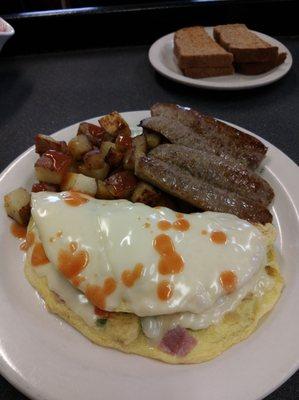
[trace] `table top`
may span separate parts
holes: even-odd
[[[295,37],[277,37],[292,53],[294,61],[291,71],[281,80],[266,87],[250,90],[231,92],[220,92],[201,90],[181,85],[168,80],[154,72],[148,61],[148,46],[115,47],[92,50],[18,56],[0,56],[0,130],[1,134],[0,161],[0,170],[4,169],[13,159],[33,144],[34,136],[38,133],[50,134],[75,122],[80,121],[116,110],[120,112],[147,109],[155,102],[172,102],[196,108],[203,112],[244,127],[269,141],[280,149],[298,164],[299,160],[298,132],[299,122],[299,80],[297,73],[299,62],[299,36]],[[268,400],[291,400],[299,398],[299,371],[294,376],[266,399]],[[0,376],[0,399],[11,400],[27,399]]]

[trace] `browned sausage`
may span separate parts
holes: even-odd
[[[228,125],[209,116],[204,115],[197,111],[184,107],[173,104],[156,103],[151,109],[152,116],[163,116],[180,122],[184,125],[194,130],[198,135],[207,137],[213,142],[220,143],[224,152],[226,151],[240,161],[245,161],[246,165],[253,169],[257,168],[265,156],[268,148],[260,141],[256,138]]]
[[[272,221],[272,216],[266,208],[257,203],[248,200],[238,195],[216,187],[198,178],[194,177],[185,170],[174,165],[150,156],[144,156],[139,158],[136,164],[136,168],[135,172],[138,177],[156,186],[164,191],[189,203],[201,209],[211,211],[230,213],[253,223],[259,223],[264,224]]]
[[[274,193],[271,187],[265,180],[255,173],[236,161],[232,162],[204,151],[189,148],[185,146],[173,144],[163,144],[152,150],[149,154],[163,161],[169,162],[176,165],[181,168],[185,169],[192,175],[210,183],[218,187],[237,193],[247,199],[252,200],[266,206],[270,204],[274,196]]]

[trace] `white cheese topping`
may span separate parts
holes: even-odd
[[[211,325],[219,323],[226,313],[235,310],[244,297],[251,293],[255,296],[261,296],[273,287],[274,283],[274,279],[266,273],[264,268],[261,268],[259,272],[245,285],[239,290],[227,296],[223,296],[208,310],[200,314],[188,313],[179,313],[168,315],[164,315],[141,318],[141,324],[144,334],[155,342],[159,342],[167,331],[178,325],[194,330],[204,329]],[[47,282],[49,287],[74,313],[78,315],[90,326],[94,326],[99,317],[95,314],[95,307],[88,300],[82,292],[72,286],[55,267],[52,263],[48,263],[33,269],[39,276],[47,278]],[[32,230],[35,236],[35,243],[40,241],[39,235],[34,225]],[[27,257],[31,260],[33,246],[28,249]]]
[[[92,199],[77,207],[72,207],[64,201],[64,193],[53,193],[41,192],[32,194],[32,215],[48,258],[58,269],[59,263],[59,252],[68,248],[72,242],[78,243],[78,249],[88,252],[88,263],[79,276],[86,279],[78,286],[81,291],[86,292],[88,285],[96,285],[102,288],[104,280],[110,276],[116,281],[116,289],[106,297],[105,309],[112,311],[121,304],[125,304],[127,311],[142,316],[153,316],[185,312],[200,314],[221,306],[221,302],[225,302],[228,297],[221,283],[220,276],[223,271],[232,271],[236,277],[235,296],[249,284],[266,262],[266,244],[260,231],[250,223],[229,214],[207,212],[182,215],[191,224],[187,231],[178,231],[172,227],[166,231],[162,231],[158,226],[159,221],[165,220],[172,224],[180,218],[175,212],[167,208],[154,209],[142,204],[134,204],[126,200],[108,201]],[[161,256],[154,245],[156,238],[161,234],[169,236],[176,252],[183,260],[183,268],[178,274],[160,274],[159,267]],[[137,264],[142,264],[143,268],[140,276],[130,288],[124,284],[122,277],[125,270],[133,271]],[[158,283],[164,280],[170,282],[173,288],[172,295],[168,300],[162,301],[157,294]],[[225,234],[226,244],[217,244],[211,240],[211,232],[221,232]]]
[[[187,313],[179,313],[171,315],[163,315],[155,317],[145,317],[141,319],[142,330],[147,337],[157,342],[161,340],[166,332],[178,325],[182,327],[194,330],[200,330],[219,323],[227,312],[234,311],[243,299],[250,293],[255,296],[262,296],[266,291],[271,290],[274,285],[274,279],[267,274],[263,268],[249,282],[236,292],[221,298],[208,310],[201,314]]]

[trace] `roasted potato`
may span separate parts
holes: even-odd
[[[32,192],[50,191],[51,192],[58,192],[59,188],[59,186],[45,183],[44,182],[41,182],[33,184],[31,191]]]
[[[131,201],[135,203],[136,202],[143,203],[153,207],[159,205],[159,201],[161,197],[161,192],[153,187],[153,186],[147,183],[143,182],[139,182],[134,191],[131,198]]]
[[[125,153],[128,149],[132,148],[132,139],[131,135],[122,133],[119,133],[117,137],[115,142],[116,148],[119,151]]]
[[[102,156],[103,159],[105,159],[105,158],[109,152],[111,148],[115,148],[115,144],[113,142],[109,141],[106,141],[102,142],[102,143],[100,147],[100,152]]]
[[[110,169],[109,166],[105,161],[103,165],[101,168],[97,169],[90,169],[84,164],[78,166],[78,171],[82,174],[93,178],[102,180],[106,178],[108,175]]]
[[[105,182],[101,180],[98,180],[97,183],[97,190],[96,197],[100,199],[112,199],[114,198],[112,193],[108,190],[108,184]]]
[[[147,133],[143,134],[145,135],[147,146],[148,149],[150,150],[156,147],[161,143],[162,139],[160,135],[156,133]]]
[[[87,122],[83,122],[79,124],[77,135],[85,135],[88,139],[92,145],[99,147],[104,139],[106,135],[106,131],[101,127]]]
[[[175,204],[173,200],[169,196],[158,189],[147,183],[143,182],[139,182],[134,191],[130,200],[135,203],[136,202],[143,203],[151,207],[162,206],[171,208],[175,209]]]
[[[67,173],[62,182],[61,187],[62,190],[71,190],[87,194],[94,197],[97,191],[97,184],[95,179],[91,177],[86,176],[82,174],[72,173]]]
[[[129,170],[130,170],[134,171],[135,167],[135,163],[134,152],[133,148],[129,149],[128,149],[125,154],[123,160],[123,165],[124,169]]]
[[[78,135],[69,141],[68,146],[69,151],[74,159],[78,160],[82,159],[83,155],[89,151],[92,150],[92,146],[88,139],[85,135]]]
[[[121,116],[118,112],[115,111],[111,113],[101,118],[100,118],[99,122],[102,128],[108,133],[114,137],[121,133],[131,135],[131,132],[129,127],[127,123]]]
[[[107,189],[112,193],[113,197],[118,199],[125,198],[129,198],[136,187],[138,181],[132,172],[128,171],[121,171],[115,173],[105,180],[107,185]]]
[[[129,170],[134,170],[135,168],[135,161],[141,156],[147,152],[147,145],[146,140],[144,135],[143,134],[133,138],[132,143],[132,148],[127,150],[124,157],[123,163],[124,169]]]
[[[106,156],[105,155],[105,160],[109,165],[110,167],[114,168],[118,167],[121,163],[123,159],[124,155],[123,153],[117,150],[115,145],[113,146],[111,146]]]
[[[40,157],[35,164],[35,171],[37,179],[42,182],[53,184],[60,184],[62,181],[64,176],[68,171],[69,168],[72,163],[72,158],[67,154],[61,153],[54,150],[49,150]]]
[[[35,136],[35,152],[41,155],[47,151],[49,150],[53,150],[58,151],[62,153],[68,153],[68,149],[67,145],[65,141],[58,141],[49,136],[43,135],[44,134],[39,134]]]
[[[84,165],[89,169],[98,169],[102,168],[105,163],[104,158],[102,154],[98,148],[91,150],[84,155],[83,158]]]
[[[19,189],[14,190],[6,195],[4,197],[4,204],[6,211],[7,215],[13,219],[18,223],[22,225],[27,226],[30,218],[30,203],[31,197],[29,193],[26,189],[22,188],[17,188]]]

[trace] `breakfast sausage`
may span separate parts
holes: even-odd
[[[152,150],[149,154],[163,161],[168,162],[186,170],[195,177],[211,183],[216,186],[236,193],[248,199],[259,203],[265,206],[269,205],[274,196],[273,190],[269,184],[265,180],[255,173],[239,163],[230,161],[204,151],[190,148],[181,145],[173,144],[163,144]]]
[[[151,116],[162,116],[179,122],[195,131],[199,135],[210,139],[212,144],[213,141],[219,142],[224,152],[226,151],[240,161],[245,161],[246,165],[253,169],[257,168],[265,156],[268,148],[260,141],[256,138],[211,117],[204,115],[197,111],[188,108],[173,104],[156,103],[151,109]]]
[[[151,156],[143,156],[138,159],[135,168],[135,172],[138,177],[154,185],[168,193],[185,201],[203,210],[230,213],[253,223],[259,223],[264,224],[272,221],[272,215],[265,207],[255,202],[246,199],[239,195],[217,187],[201,179],[192,176],[190,173],[176,165],[163,161]]]

